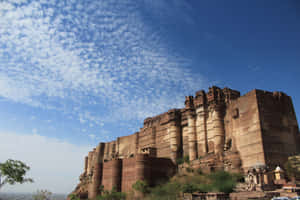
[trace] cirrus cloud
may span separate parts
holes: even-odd
[[[60,1],[56,0],[48,1],[25,1],[20,2],[8,0],[0,3],[0,96],[8,100],[48,109],[55,109],[64,113],[74,115],[81,122],[89,121],[96,124],[126,120],[140,120],[148,116],[157,114],[173,107],[178,107],[182,105],[183,97],[200,88],[206,83],[202,76],[193,74],[184,67],[191,65],[190,61],[177,54],[175,50],[165,45],[163,31],[156,31],[144,23],[144,18],[140,10],[144,4],[131,1]],[[187,12],[181,15],[186,16]]]

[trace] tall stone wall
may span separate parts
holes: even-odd
[[[131,135],[122,137],[119,137],[116,142],[117,142],[117,154],[118,158],[127,158],[131,157],[137,153],[137,149],[138,147],[136,141],[138,139],[138,135],[136,134]]]
[[[227,134],[225,128],[224,119],[226,112],[228,104],[236,99],[238,99],[240,95],[238,91],[231,90],[227,88],[221,89],[217,87],[210,88],[208,93],[205,93],[205,91],[198,91],[194,97],[192,96],[186,97],[185,108],[182,113],[184,117],[181,118],[187,118],[187,125],[183,127],[183,154],[188,155],[191,161],[207,156],[209,154],[222,154],[224,150],[226,136]],[[189,151],[187,154],[187,146]]]
[[[157,116],[146,118],[140,131],[128,136],[119,137],[114,141],[99,144],[85,159],[85,165],[84,172],[81,176],[81,182],[76,190],[84,193],[88,190],[88,197],[95,196],[100,185],[109,190],[114,186],[120,191],[129,191],[134,182],[145,179],[153,185],[160,178],[171,172],[178,158],[188,156],[193,166],[207,172],[215,170],[242,171],[246,172],[250,168],[257,165],[267,165],[272,169],[278,165],[283,166],[289,156],[300,152],[300,138],[299,129],[291,98],[282,92],[268,92],[254,89],[241,97],[238,91],[227,88],[220,88],[213,86],[206,92],[202,90],[196,92],[195,96],[188,96],[185,100],[185,107],[180,109],[172,109]],[[140,154],[148,154],[147,156]]]
[[[170,159],[149,157],[148,155],[144,154],[138,154],[134,156],[136,157],[120,159],[116,159],[109,161],[104,162],[99,164],[97,168],[95,168],[94,172],[98,170],[98,173],[92,175],[91,180],[88,187],[88,198],[95,198],[99,193],[99,189],[100,185],[104,185],[104,190],[110,190],[115,189],[118,191],[128,192],[132,190],[132,185],[138,180],[145,180],[151,185],[155,184],[157,180],[165,179],[175,174],[176,168],[174,164]]]
[[[297,152],[297,144],[299,135],[298,130],[299,130],[296,117],[291,99],[290,97],[281,92],[274,92],[274,93],[258,90],[257,93],[258,107],[259,113],[262,133],[263,145],[265,153],[266,164],[270,167],[274,168],[279,165],[283,167],[282,164],[286,162],[289,156],[295,155]]]
[[[188,126],[186,125],[185,124],[182,128],[182,146],[183,156],[189,156],[189,151],[188,136]]]
[[[99,187],[100,187],[103,174],[103,164],[102,164],[104,152],[105,143],[100,143],[93,152],[92,162],[91,160],[90,164],[92,164],[90,173],[92,174],[90,182],[88,188],[88,196],[91,197],[95,197],[98,193]]]
[[[157,157],[169,157],[171,153],[170,141],[170,137],[168,131],[168,114],[166,113],[163,114],[158,116],[151,119],[152,118],[147,119],[149,120],[145,122],[146,127],[149,126],[153,128],[155,127],[155,145],[153,145],[153,147],[157,148]],[[154,124],[150,124],[153,122],[154,122]],[[148,144],[144,145],[142,146],[148,146],[146,145]],[[150,140],[151,142],[151,137]]]
[[[146,179],[151,186],[158,184],[156,183],[161,183],[161,181],[165,180],[168,178],[172,177],[176,172],[176,167],[173,162],[173,161],[167,158],[157,158],[149,157],[148,160],[149,165],[150,173],[147,179]]]
[[[137,181],[136,176],[136,158],[127,158],[129,159],[124,159],[123,162],[122,179],[121,190],[125,192],[125,191],[129,191],[132,190],[132,185]]]
[[[110,160],[115,156],[116,152],[116,141],[111,141],[113,142],[109,142],[105,143],[104,158],[104,160]]]
[[[226,136],[225,140],[228,142],[231,141],[231,147],[233,151],[238,151],[240,155],[242,166],[245,172],[251,167],[258,164],[265,164],[265,158],[264,153],[263,142],[261,132],[261,125],[259,115],[257,99],[256,90],[254,90],[228,104],[226,113],[225,118],[225,128]]]
[[[115,159],[117,160],[112,160],[108,162],[104,162],[103,165],[103,174],[102,185],[103,185],[105,190],[111,190],[114,188],[118,191],[120,191],[121,187],[122,169],[122,160],[120,159]]]

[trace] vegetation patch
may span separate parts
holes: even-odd
[[[114,188],[110,191],[104,190],[101,195],[98,196],[94,199],[97,200],[126,200],[126,193],[121,192],[117,192],[116,188]],[[100,186],[100,190],[102,188],[104,188]]]
[[[149,187],[146,183],[142,181],[138,181],[133,185],[133,189],[137,191],[141,192],[145,195],[144,199],[149,200],[168,200],[173,199],[171,200],[181,199],[183,193],[187,193],[202,192],[204,193],[209,192],[221,192],[228,193],[232,192],[236,185],[243,177],[241,174],[231,173],[223,171],[219,171],[212,173],[208,174],[204,174],[201,170],[194,170],[195,172],[190,175],[180,175],[178,174],[169,180],[154,187]]]

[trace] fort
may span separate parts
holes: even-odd
[[[128,136],[119,137],[114,141],[100,144],[85,157],[85,168],[80,177],[80,182],[73,193],[83,198],[93,198],[99,194],[99,188],[102,184],[105,190],[110,190],[114,187],[119,191],[128,192],[137,180],[145,180],[151,185],[155,185],[157,181],[174,175],[178,169],[176,162],[179,158],[188,157],[193,168],[200,168],[205,172],[220,170],[242,173],[246,175],[259,167],[263,166],[265,170],[273,170],[278,166],[283,167],[289,156],[297,155],[300,151],[300,135],[297,121],[291,98],[282,92],[269,92],[255,89],[240,97],[240,91],[213,86],[207,92],[203,90],[196,92],[195,96],[187,96],[185,100],[185,107],[180,109],[172,109],[165,113],[144,119],[144,125],[140,131]],[[261,171],[261,176],[255,181],[261,186],[271,184],[273,177]]]

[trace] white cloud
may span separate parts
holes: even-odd
[[[84,111],[84,112],[78,114],[79,116],[79,120],[81,124],[85,124],[88,120],[88,122],[93,122],[89,124],[91,125],[89,126],[95,126],[92,124],[97,124],[99,126],[103,126],[103,122],[100,122],[103,120],[99,117],[94,116],[97,114],[92,114],[92,113],[88,111]]]
[[[166,111],[171,108],[182,106],[185,96],[205,85],[205,79],[199,75],[191,72],[186,68],[191,65],[190,61],[177,54],[175,49],[165,43],[164,30],[154,29],[144,22],[139,5],[136,1],[122,0],[76,1],[64,1],[56,0],[46,1],[8,0],[0,3],[0,101],[3,99],[45,109],[54,109],[63,114],[62,119],[76,119],[85,126],[82,132],[93,140],[99,140],[98,135],[105,140],[115,139],[106,125],[111,126],[124,126],[127,130],[133,131],[139,128],[136,124],[141,124],[144,118]],[[23,135],[4,133],[0,133],[0,162],[10,158],[23,160],[32,167],[29,175],[35,179],[35,183],[9,187],[5,187],[7,191],[34,191],[38,189],[48,189],[54,192],[68,192],[73,189],[82,170],[84,157],[91,147],[83,147],[38,135],[41,128],[33,125],[31,135]],[[99,134],[89,134],[88,128],[102,128]],[[188,13],[181,13],[183,20],[190,21]],[[45,121],[55,127],[55,119],[50,119]],[[165,6],[157,6],[154,15],[160,10]],[[175,9],[177,17],[182,9]]]
[[[49,2],[47,7],[42,7],[42,2],[34,1],[4,12],[1,8],[0,29],[0,55],[0,96],[15,101],[45,108],[56,109],[76,114],[82,123],[88,120],[94,122],[105,115],[107,120],[130,119],[142,119],[150,115],[156,114],[165,110],[182,104],[184,96],[191,92],[204,86],[203,77],[194,75],[183,67],[189,65],[189,61],[179,56],[162,42],[164,38],[160,33],[149,29],[143,22],[135,2],[127,1],[123,3],[115,1],[94,1],[82,6],[79,2],[67,2],[57,1],[56,5]],[[87,105],[107,105],[107,113],[100,115],[80,116]],[[68,109],[63,103],[66,99],[71,101],[80,108],[79,111]],[[107,116],[109,112],[113,116]]]
[[[89,134],[88,136],[92,139],[94,139],[92,140],[96,139],[96,135],[94,134]]]
[[[35,1],[29,3],[25,1],[14,9],[6,9],[0,8],[0,60],[0,96],[10,100],[48,109],[55,109],[76,115],[82,124],[87,121],[100,125],[99,118],[109,121],[141,119],[151,115],[157,114],[173,107],[181,106],[184,100],[184,96],[200,88],[205,84],[203,77],[193,74],[184,67],[191,65],[189,61],[179,55],[163,42],[165,36],[161,32],[153,30],[144,23],[137,4],[133,1],[92,1],[83,5],[81,1],[66,1],[47,2]],[[101,107],[105,106],[105,112],[94,114],[86,115],[87,107],[91,105]],[[66,106],[65,101],[72,102],[72,106]],[[48,6],[42,6],[45,2]],[[156,10],[163,8],[158,6]],[[74,106],[80,108],[75,110]]]
[[[32,131],[33,134],[37,134],[37,129],[35,128],[33,128]]]
[[[30,120],[35,120],[36,118],[36,116],[32,116],[31,115]]]
[[[83,172],[84,164],[84,157],[93,148],[89,146],[79,146],[72,144],[63,141],[34,134],[19,134],[2,132],[0,135],[0,145],[1,149],[0,154],[0,162],[3,162],[8,159],[12,159],[21,160],[31,167],[28,176],[34,179],[35,183],[28,183],[20,185],[18,184],[11,186],[7,185],[3,187],[3,192],[36,192],[37,189],[46,189],[56,193],[68,193],[73,190],[78,182],[79,175]]]
[[[0,8],[4,9],[3,10],[3,11],[7,10],[11,10],[15,7],[13,5],[7,2],[0,2]]]

